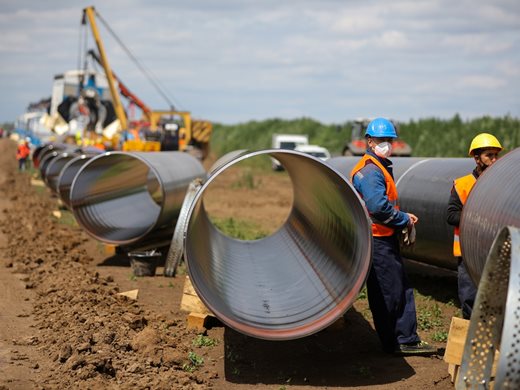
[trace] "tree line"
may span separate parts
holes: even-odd
[[[495,135],[500,141],[506,152],[520,146],[520,119],[509,116],[498,117],[484,116],[468,120],[464,120],[457,114],[450,119],[428,118],[399,123],[399,137],[412,146],[412,155],[416,157],[462,157],[467,156],[470,142],[475,135],[485,132]],[[273,133],[296,134],[305,134],[309,136],[310,143],[327,147],[333,155],[340,155],[346,142],[351,138],[352,121],[348,121],[338,124],[323,124],[311,118],[303,118],[288,120],[274,118],[261,121],[251,121],[234,125],[214,124],[211,146],[213,152],[219,156],[231,151],[242,149],[256,150],[270,148]]]

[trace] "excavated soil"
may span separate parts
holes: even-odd
[[[107,254],[105,247],[86,234],[66,211],[61,210],[61,218],[57,218],[58,203],[46,187],[37,186],[30,173],[18,173],[15,158],[15,143],[1,138],[0,143],[0,347],[0,389],[278,389],[452,389],[446,365],[442,358],[443,342],[436,341],[435,335],[447,331],[451,317],[459,312],[453,303],[456,299],[456,280],[450,272],[434,272],[420,264],[409,264],[409,273],[416,292],[418,311],[421,318],[420,337],[440,347],[440,354],[427,357],[398,357],[381,353],[365,298],[361,297],[343,319],[318,334],[297,340],[278,342],[259,340],[237,333],[214,320],[214,326],[203,333],[187,328],[187,314],[179,309],[186,275],[182,266],[175,278],[165,277],[161,266],[154,277],[135,277],[126,258]],[[245,186],[229,186],[247,178],[240,169],[236,169],[214,189],[218,202],[207,202],[213,217],[224,218],[229,216],[228,209],[245,218],[256,218],[256,223],[267,231],[276,228],[286,217],[291,195],[285,175],[265,173],[256,184],[265,191],[256,191]],[[117,294],[134,289],[140,290],[136,300]]]

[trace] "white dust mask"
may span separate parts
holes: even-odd
[[[378,156],[382,158],[387,158],[391,155],[392,151],[392,147],[391,143],[387,142],[381,142],[380,144],[376,145],[374,149],[374,153]]]

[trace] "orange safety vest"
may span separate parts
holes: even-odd
[[[375,158],[367,154],[365,154],[362,159],[358,162],[351,172],[351,183],[353,180],[354,175],[364,167],[369,161],[375,164],[381,170],[384,175],[386,184],[386,194],[389,201],[395,209],[399,210],[399,207],[397,203],[398,198],[398,194],[396,186],[394,181],[391,175],[379,161]],[[372,230],[373,236],[392,236],[395,229],[382,224],[372,219]]]
[[[23,145],[19,145],[17,149],[16,158],[18,160],[22,159],[26,159],[30,154],[30,148],[25,144],[21,144]]]
[[[473,187],[476,182],[476,179],[472,173],[454,180],[454,187],[463,206],[465,204],[470,193]],[[462,256],[460,241],[460,229],[457,225],[454,230],[454,239],[453,252],[454,256],[458,257]]]

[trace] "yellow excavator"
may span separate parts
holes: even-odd
[[[120,124],[120,130],[113,135],[109,141],[116,150],[119,144],[122,150],[131,151],[160,151],[164,145],[160,140],[166,134],[175,133],[176,142],[166,150],[188,151],[203,160],[208,154],[210,138],[212,133],[212,123],[205,121],[192,119],[190,112],[173,110],[152,110],[131,92],[113,72],[108,61],[102,40],[100,36],[96,21],[96,15],[99,16],[93,6],[83,9],[82,25],[86,25],[88,20],[98,51],[99,57],[92,49],[89,53],[103,68],[107,79],[114,110]],[[120,94],[141,109],[143,118],[139,121],[130,124],[122,103]],[[135,134],[139,133],[138,127],[146,126],[148,136],[138,137],[134,135],[129,139],[120,140],[121,136],[131,133]],[[178,118],[175,124],[169,123],[173,118]]]

